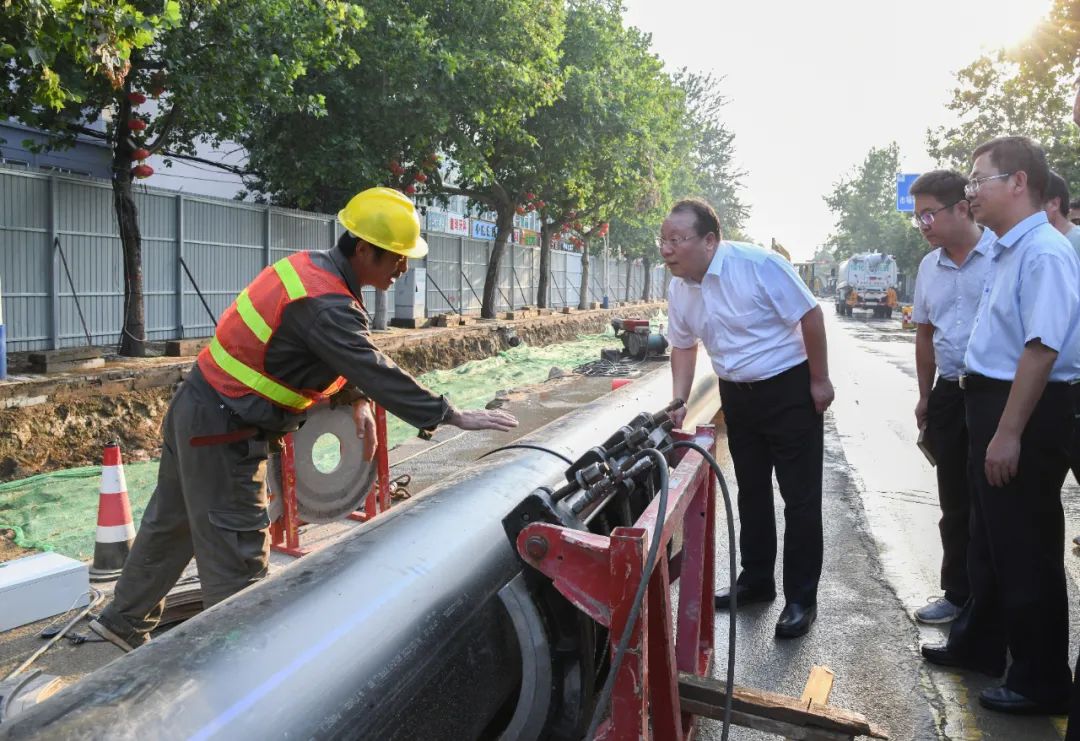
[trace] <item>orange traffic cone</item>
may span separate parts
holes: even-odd
[[[135,533],[119,445],[114,441],[106,444],[103,459],[96,538],[93,563],[89,571],[91,581],[110,581],[118,578],[135,537]]]

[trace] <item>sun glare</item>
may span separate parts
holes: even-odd
[[[1002,48],[1008,49],[1022,42],[1030,36],[1042,18],[1049,12],[1051,3],[1046,0],[984,0],[976,6],[967,5],[971,32],[978,37],[982,47],[987,50]]]

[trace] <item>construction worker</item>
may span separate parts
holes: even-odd
[[[373,188],[357,194],[337,216],[345,231],[331,251],[298,252],[263,270],[220,317],[214,337],[175,394],[164,420],[162,453],[157,484],[110,603],[89,627],[126,651],[144,643],[160,619],[166,596],[194,555],[198,567],[204,607],[209,607],[267,575],[269,523],[264,476],[269,444],[300,425],[309,406],[323,401],[351,404],[366,460],[375,456],[375,434],[370,399],[413,426],[428,431],[443,423],[469,430],[510,430],[518,424],[513,416],[501,410],[461,411],[417,382],[371,344],[361,293],[362,285],[386,291],[407,268],[409,258],[422,258],[428,251],[413,204],[402,194],[389,188]]]

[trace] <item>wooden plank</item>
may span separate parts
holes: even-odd
[[[828,701],[835,678],[834,672],[826,666],[813,666],[803,692],[800,700],[809,710],[814,704],[826,706]],[[798,741],[799,737],[795,736],[787,736],[788,741]]]
[[[67,362],[87,359],[101,357],[103,353],[101,348],[93,347],[73,347],[41,352],[33,352],[29,353],[28,358],[31,363]]]
[[[32,362],[31,367],[34,372],[45,373],[67,372],[94,369],[104,367],[106,361],[101,357],[76,360],[59,360],[51,359],[44,362]]]
[[[808,707],[795,698],[762,690],[735,687],[733,694],[733,709],[743,714],[789,724],[796,727],[812,727],[820,730],[879,738],[887,738],[883,731],[874,727],[860,714],[845,710],[813,703]],[[716,679],[699,677],[691,674],[679,673],[679,693],[683,707],[689,707],[686,703],[693,703],[697,714],[716,719],[722,719],[725,699],[727,694],[725,682]]]
[[[854,737],[848,733],[829,731],[816,728],[795,725],[788,723],[733,711],[732,716],[732,725],[751,729],[800,741],[848,741]],[[689,701],[682,703],[682,710],[696,715],[708,717],[710,706]]]
[[[800,699],[809,708],[813,702],[820,705],[827,705],[828,701],[835,678],[834,672],[826,666],[814,666],[811,670],[810,675]]]

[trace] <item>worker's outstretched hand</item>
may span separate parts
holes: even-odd
[[[447,422],[452,425],[464,430],[482,430],[491,429],[501,431],[508,431],[518,426],[517,418],[507,412],[500,410],[471,410],[469,411],[455,411]]]
[[[353,402],[353,416],[356,427],[357,437],[363,440],[363,456],[365,461],[371,461],[374,457],[378,443],[374,416],[372,410],[372,404],[369,400],[364,399]]]

